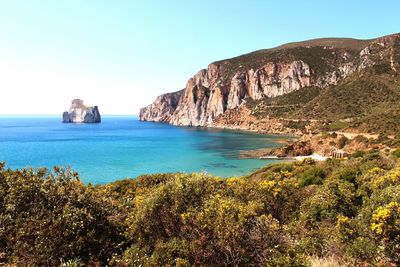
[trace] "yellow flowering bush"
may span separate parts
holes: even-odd
[[[356,232],[353,225],[352,224],[352,219],[346,216],[339,214],[337,217],[336,228],[338,231],[341,239],[345,241],[351,240],[354,236],[355,232]]]
[[[397,167],[391,170],[387,173],[383,175],[381,175],[371,181],[371,188],[374,190],[382,189],[391,185],[395,185],[400,184],[400,166],[397,166]]]
[[[400,235],[400,207],[399,203],[395,202],[391,202],[385,206],[381,206],[376,209],[372,215],[371,230],[376,234],[381,237],[386,238],[398,238]]]

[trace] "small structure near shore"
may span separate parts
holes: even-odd
[[[337,159],[342,159],[348,157],[349,154],[346,152],[342,150],[338,149],[334,147],[333,146],[330,150],[330,157]]]

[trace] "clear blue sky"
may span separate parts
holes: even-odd
[[[400,32],[400,1],[345,0],[327,1],[320,0],[288,1],[250,0],[246,1],[210,0],[195,1],[183,0],[136,1],[68,0],[46,1],[42,0],[22,1],[17,0],[5,1],[0,2],[0,114],[33,114],[57,114],[68,108],[70,100],[80,97],[88,104],[99,104],[101,112],[109,114],[135,114],[141,106],[149,104],[158,94],[183,88],[188,78],[214,61],[235,56],[255,50],[272,47],[289,42],[322,37],[349,37],[365,39]]]

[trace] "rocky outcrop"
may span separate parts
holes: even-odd
[[[236,73],[230,81],[226,84],[221,81],[225,73],[222,65],[216,63],[210,64],[207,70],[201,70],[187,82],[185,89],[176,93],[167,94],[160,96],[150,105],[140,110],[140,120],[147,121],[168,122],[175,125],[196,126],[212,126],[214,119],[225,112],[228,109],[232,109],[237,107],[244,103],[246,97],[250,97],[254,99],[260,99],[264,97],[273,97],[292,92],[301,88],[311,85],[311,70],[309,66],[302,61],[294,61],[289,63],[269,63],[260,68],[246,70]],[[178,96],[180,97],[177,102],[175,101]]]
[[[312,154],[313,150],[310,142],[308,141],[298,141],[291,144],[286,145],[283,147],[277,148],[272,150],[272,155],[276,155],[278,157],[289,157],[304,156],[308,156]]]
[[[271,50],[265,54],[261,54],[253,53],[232,59],[213,63],[189,79],[183,91],[163,95],[157,98],[154,103],[140,110],[140,120],[166,122],[176,125],[189,126],[216,126],[216,117],[225,116],[227,110],[232,110],[241,106],[248,100],[257,100],[265,98],[271,98],[290,93],[299,89],[312,86],[322,88],[336,84],[353,74],[375,65],[382,58],[390,58],[391,54],[387,56],[389,49],[397,35],[374,39],[370,42],[353,40],[349,47],[319,46],[314,44],[316,51],[322,55],[318,63],[308,50],[313,48],[309,45],[304,45],[300,48],[305,52],[301,54],[298,47],[287,51],[280,56],[273,56],[277,50]],[[360,48],[354,48],[354,42],[359,42]],[[321,73],[321,69],[327,70]]]
[[[167,121],[169,117],[173,114],[177,106],[183,90],[177,92],[171,93],[167,93],[157,97],[157,99],[150,105],[144,108],[140,109],[139,117],[143,121],[149,121],[162,122]]]
[[[63,114],[63,123],[100,123],[101,121],[101,117],[97,106],[92,107],[88,107],[84,105],[82,100],[78,99],[74,99],[71,104],[69,111],[65,111]]]

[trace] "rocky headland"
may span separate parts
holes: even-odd
[[[233,58],[214,62],[188,80],[183,90],[159,96],[151,105],[141,109],[139,119],[145,121],[163,122],[181,126],[200,126],[247,130],[262,133],[287,134],[305,136],[327,132],[337,131],[361,135],[373,134],[388,137],[397,136],[399,131],[400,108],[398,104],[400,100],[400,33],[369,40],[360,40],[345,38],[327,38],[287,44],[271,49],[260,50]]]
[[[140,120],[147,121],[167,122],[175,125],[190,126],[202,126],[243,128],[253,130],[279,132],[288,125],[281,118],[288,119],[290,114],[273,114],[278,108],[285,111],[291,107],[301,109],[294,98],[283,103],[272,103],[281,96],[292,95],[297,91],[301,91],[297,98],[307,95],[308,91],[317,91],[316,96],[319,96],[327,90],[341,85],[346,81],[367,79],[371,75],[398,75],[400,53],[399,48],[400,34],[392,35],[370,40],[360,40],[340,38],[319,39],[296,43],[287,44],[276,48],[258,51],[237,57],[212,63],[188,80],[184,89],[178,92],[165,94],[158,97],[154,103],[140,110]],[[308,114],[296,114],[297,120],[310,119]],[[309,100],[299,104],[309,104]],[[262,119],[259,115],[265,113]],[[290,115],[294,115],[293,109]]]
[[[85,106],[82,100],[78,99],[74,99],[71,104],[69,111],[65,111],[63,114],[62,119],[63,123],[100,123],[101,121],[101,116],[99,112],[99,110],[97,106],[89,107]]]

